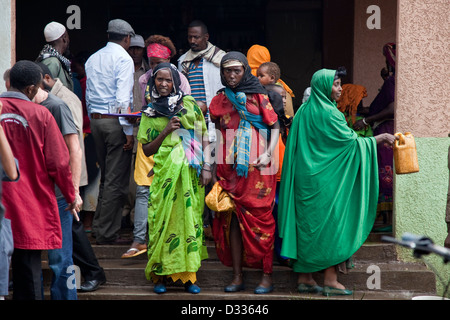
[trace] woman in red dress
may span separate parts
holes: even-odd
[[[244,289],[242,267],[263,268],[262,280],[255,290],[255,293],[267,293],[273,290],[272,277],[273,251],[275,228],[275,223],[272,213],[276,188],[276,175],[278,168],[272,159],[279,135],[279,127],[278,118],[267,96],[267,92],[256,77],[252,75],[246,58],[241,52],[230,52],[223,57],[221,64],[221,77],[224,88],[214,97],[210,105],[210,115],[220,132],[216,154],[216,172],[219,183],[234,201],[235,209],[232,213],[216,213],[213,225],[213,231],[218,255],[223,264],[233,267],[233,281],[225,287],[225,292],[236,292]]]

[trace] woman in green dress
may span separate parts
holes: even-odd
[[[283,164],[279,204],[279,233],[283,239],[281,255],[292,259],[293,272],[298,272],[298,291],[302,293],[313,293],[320,292],[324,295],[347,295],[353,293],[338,282],[336,267],[350,258],[362,245],[371,231],[376,215],[378,191],[377,143],[385,143],[392,146],[396,138],[390,134],[383,134],[373,137],[359,137],[347,124],[344,114],[337,109],[336,101],[342,92],[340,75],[335,70],[321,69],[314,74],[311,81],[311,96],[299,109],[295,116],[288,137]],[[313,272],[324,271],[324,287],[319,287],[312,276]]]
[[[153,75],[148,84],[146,92],[148,106],[143,112],[137,139],[142,143],[145,156],[154,155],[155,164],[153,170],[154,178],[149,190],[148,219],[149,230],[148,263],[145,272],[147,279],[155,282],[154,293],[166,293],[166,279],[171,278],[173,282],[180,280],[185,284],[186,292],[199,293],[200,289],[196,283],[196,273],[201,265],[201,261],[207,258],[202,220],[205,192],[204,186],[208,184],[211,178],[210,166],[208,161],[203,162],[202,147],[207,147],[208,139],[203,137],[207,132],[205,121],[202,113],[192,96],[186,95],[180,90],[180,79],[177,69],[171,63],[161,63],[153,71]]]

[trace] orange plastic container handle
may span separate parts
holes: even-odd
[[[405,136],[401,133],[395,133],[395,137],[396,136],[400,139],[395,142],[396,146],[401,145],[405,145]]]

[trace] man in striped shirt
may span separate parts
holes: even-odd
[[[205,86],[203,78],[203,59],[197,60],[197,64],[192,62],[188,71],[188,78],[191,88],[191,94],[196,100],[204,111],[206,106],[206,99]]]
[[[213,45],[209,41],[209,34],[206,26],[202,21],[195,20],[188,25],[188,41],[191,49],[179,58],[178,63],[178,69],[188,78],[191,88],[191,94],[196,100],[203,112],[208,125],[210,140],[215,138],[214,126],[209,120],[209,105],[213,97],[216,95],[217,91],[223,87],[220,76],[220,63],[225,52],[219,48]]]
[[[178,63],[178,68],[187,78],[191,87],[191,94],[194,98],[205,116],[205,120],[208,126],[208,134],[210,142],[215,142],[216,138],[215,125],[210,121],[209,114],[209,105],[212,99],[221,88],[223,88],[220,75],[220,66],[221,60],[225,53],[224,51],[210,43],[208,30],[205,24],[201,21],[195,20],[188,25],[188,42],[190,46],[190,50],[179,58]],[[205,209],[203,217],[204,223],[204,230],[206,237],[212,238],[211,227],[212,218],[213,214],[205,204]],[[211,184],[206,187],[207,194],[211,189]],[[214,159],[213,151],[211,155]]]

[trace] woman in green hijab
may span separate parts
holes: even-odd
[[[298,291],[302,293],[312,293],[321,292],[325,295],[344,295],[353,294],[337,281],[336,266],[350,258],[362,245],[371,231],[375,218],[378,198],[377,143],[393,144],[396,138],[391,133],[367,138],[360,137],[348,126],[344,116],[337,108],[336,101],[342,92],[340,75],[335,70],[321,69],[314,74],[311,81],[311,95],[307,102],[303,104],[295,115],[287,141],[282,171],[279,205],[279,234],[283,238],[281,255],[290,258],[293,262],[293,271],[299,273],[298,282]],[[312,273],[324,270],[324,288],[319,287],[312,277]]]

